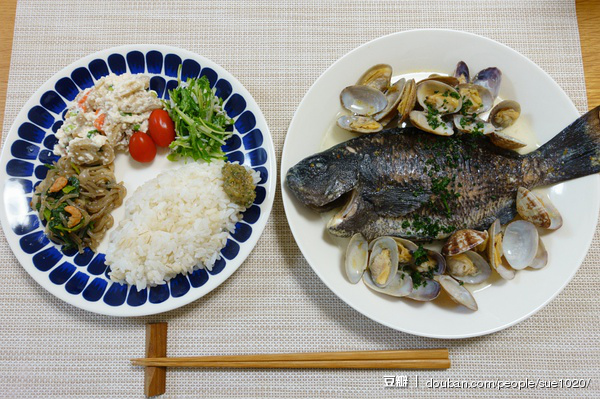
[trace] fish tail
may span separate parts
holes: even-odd
[[[532,156],[541,158],[546,174],[541,184],[552,184],[600,172],[600,105],[575,121],[567,127],[556,136],[533,153]]]

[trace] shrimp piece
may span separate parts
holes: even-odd
[[[63,189],[68,183],[68,179],[62,176],[59,176],[53,183],[51,187],[49,188],[48,192],[50,193],[54,193],[59,191]]]
[[[64,207],[65,212],[66,212],[71,215],[70,216],[67,226],[68,228],[72,228],[76,226],[80,222],[82,218],[82,214],[80,210],[73,206],[69,206]]]

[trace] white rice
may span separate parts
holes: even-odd
[[[140,290],[149,286],[164,284],[179,273],[190,273],[196,269],[204,267],[210,270],[220,256],[219,252],[224,246],[229,233],[233,231],[245,208],[232,202],[224,191],[222,175],[223,161],[216,161],[209,164],[193,162],[175,170],[166,171],[141,186],[125,202],[125,218],[111,235],[106,255],[106,262],[111,268],[110,276],[113,281],[135,285]],[[259,181],[259,174],[251,169],[247,168],[253,175],[255,184]]]

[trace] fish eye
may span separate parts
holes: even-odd
[[[326,164],[322,161],[323,160],[318,158],[313,160],[308,165],[310,170],[315,174],[324,172],[327,168]]]

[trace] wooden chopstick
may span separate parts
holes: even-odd
[[[133,365],[157,367],[216,367],[239,368],[327,368],[350,369],[438,369],[450,367],[449,353],[447,349],[423,349],[417,350],[365,351],[280,354],[205,356],[197,357],[163,357],[131,359]]]

